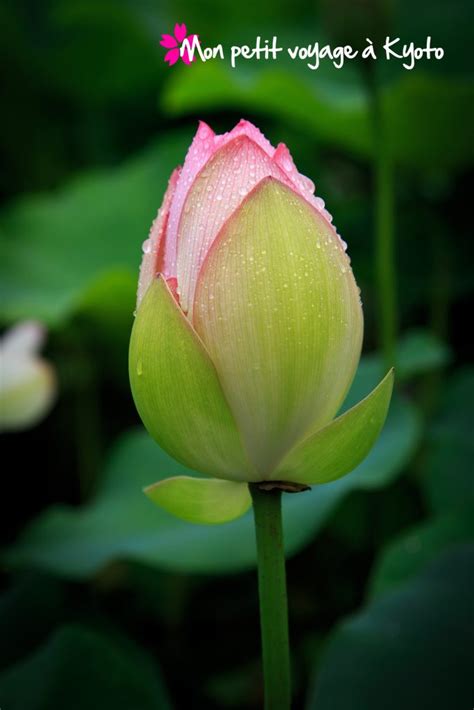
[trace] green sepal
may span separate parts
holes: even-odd
[[[176,302],[164,279],[159,277],[150,286],[138,310],[131,336],[129,359],[130,382],[135,403],[142,420],[150,435],[173,457],[190,468],[212,476],[234,480],[255,480],[255,476],[245,454],[233,417],[221,388],[215,369],[204,346]]]
[[[310,485],[326,483],[339,478],[350,472],[363,461],[379,436],[385,421],[392,393],[394,375],[392,369],[370,394],[356,405],[326,426],[305,438],[288,453],[276,469],[275,480],[282,480]]]
[[[177,476],[160,481],[144,489],[145,494],[153,503],[179,518],[192,523],[211,525],[225,523],[242,516],[251,507],[251,499],[248,484],[216,479],[196,478],[188,476]]]

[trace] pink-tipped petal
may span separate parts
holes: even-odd
[[[248,137],[261,147],[268,156],[272,157],[275,150],[258,128],[248,121],[242,119],[231,131],[217,136],[212,129],[204,122],[200,121],[196,134],[186,156],[181,176],[177,186],[175,198],[171,209],[166,247],[164,267],[164,273],[167,277],[176,275],[177,243],[177,234],[179,221],[184,202],[197,174],[216,151],[235,138],[244,135]]]
[[[177,184],[174,198],[170,210],[163,268],[163,272],[167,278],[176,276],[176,243],[178,223],[186,196],[197,174],[214,152],[214,131],[205,123],[200,121],[197,132],[189,149]]]
[[[290,152],[285,144],[280,143],[275,151],[273,158],[275,162],[285,173],[292,183],[295,190],[311,204],[328,222],[332,223],[332,216],[325,208],[324,200],[314,194],[315,186],[311,179],[299,173],[295,165]]]
[[[175,48],[170,50],[165,54],[164,61],[169,63],[169,67],[173,65],[179,60],[180,56],[180,52],[178,48]]]
[[[160,45],[164,47],[169,49],[177,47],[178,44],[176,38],[171,35],[167,34],[163,34],[162,36],[162,40],[160,41]]]
[[[187,29],[185,24],[177,24],[179,23],[175,24],[174,33],[177,40],[180,44],[185,38],[187,33]]]
[[[241,136],[246,136],[259,146],[269,157],[273,157],[275,150],[274,148],[261,131],[253,124],[245,119],[241,119],[239,122],[230,132],[217,136],[215,141],[216,149],[221,147],[235,138]]]
[[[238,207],[246,196],[263,178],[271,176],[291,187],[290,181],[264,150],[245,134],[241,134],[223,146],[206,164],[196,177],[185,201],[178,227],[177,250],[177,270],[178,286],[182,307],[192,322],[192,309],[195,291],[199,273],[208,251],[221,228],[229,217]]]
[[[210,127],[203,122],[199,123],[198,130],[187,154],[180,179],[178,183],[170,215],[164,265],[164,272],[167,277],[177,275],[177,242],[178,226],[185,200],[193,184],[194,180],[207,161],[211,159],[217,150],[221,149],[236,138],[245,136],[258,146],[274,163],[273,167],[265,175],[286,176],[283,180],[306,199],[323,214],[324,202],[319,198],[313,196],[314,187],[310,180],[298,174],[287,148],[282,145],[276,150],[257,127],[247,120],[242,119],[231,131],[217,136]]]
[[[143,244],[143,256],[140,271],[137,298],[137,309],[151,283],[158,273],[163,272],[163,262],[166,230],[169,216],[170,206],[174,195],[180,172],[180,168],[176,168],[173,172],[169,180],[168,187],[165,194],[162,205],[159,210],[157,216],[152,225],[148,239]]]

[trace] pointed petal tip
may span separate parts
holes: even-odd
[[[350,409],[322,428],[315,431],[294,447],[279,465],[278,474],[290,481],[312,485],[328,483],[352,472],[367,456],[376,442],[383,428],[388,412],[393,390],[394,372],[392,367],[385,376],[369,394]]]
[[[201,119],[198,119],[198,126],[195,136],[204,139],[210,138],[215,136],[214,130],[210,127],[208,123]]]
[[[162,34],[162,38],[160,42],[160,45],[168,49],[177,47],[177,41],[174,36],[167,34]]]
[[[180,43],[185,39],[187,32],[187,28],[185,24],[183,22],[182,24],[176,23],[175,26],[174,30],[174,34],[176,38]]]

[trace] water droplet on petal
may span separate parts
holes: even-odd
[[[138,376],[141,376],[143,372],[142,363],[141,357],[137,362],[137,366],[136,371]]]
[[[315,188],[315,184],[314,183],[311,179],[306,176],[302,175],[300,175],[300,181],[304,189],[312,193],[314,193]]]
[[[142,250],[144,254],[148,254],[151,252],[152,248],[151,240],[149,238],[145,240],[142,245]]]

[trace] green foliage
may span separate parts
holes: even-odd
[[[472,592],[474,581],[474,545],[465,545],[448,552],[419,576],[373,603],[361,612],[341,625],[332,638],[320,662],[315,686],[307,705],[308,710],[312,708],[338,710],[345,708],[369,710],[380,708],[381,702],[386,710],[430,708],[434,710],[444,710],[452,705],[469,706],[472,700],[472,650],[474,639]]]
[[[397,376],[405,380],[413,377],[422,374],[445,367],[450,361],[451,355],[448,347],[430,332],[419,329],[405,333],[403,338],[399,341],[396,354],[397,370]]]
[[[77,511],[60,506],[44,513],[25,530],[16,543],[4,553],[4,562],[15,567],[39,567],[67,576],[80,578],[95,574],[107,564],[118,559],[131,559],[173,570],[214,573],[235,571],[252,567],[255,563],[255,542],[251,513],[222,527],[203,527],[184,522],[151,505],[142,492],[143,487],[173,475],[190,475],[189,471],[168,456],[145,433],[135,432],[126,435],[114,451],[95,499]],[[332,483],[315,487],[309,492],[286,496],[284,502],[285,539],[289,556],[303,548],[325,524],[333,510],[348,492],[355,489],[372,490],[388,484],[400,474],[415,449],[419,434],[419,425],[416,410],[397,396],[392,403],[385,427],[369,456],[349,475]],[[360,400],[367,393],[366,386],[375,384],[362,364],[352,390],[353,396]]]
[[[130,710],[133,706],[145,710],[165,709],[170,707],[160,676],[147,657],[130,643],[112,638],[91,629],[71,625],[64,627],[53,633],[46,643],[24,660],[9,668],[0,675],[0,697],[2,704],[12,710],[62,710],[66,705],[72,710],[79,710],[88,707],[113,707],[117,710]]]
[[[260,68],[254,73],[238,73],[226,66],[208,63],[196,66],[196,72],[177,71],[167,86],[163,100],[163,108],[173,116],[225,108],[240,111],[261,112],[276,116],[315,138],[318,142],[346,150],[356,156],[367,159],[373,156],[370,106],[362,82],[356,79],[348,85],[322,77],[270,68]],[[473,89],[469,82],[425,75],[418,73],[406,73],[383,89],[383,108],[389,148],[395,159],[401,166],[418,171],[441,169],[448,171],[462,170],[474,157],[472,149],[467,147],[471,127],[474,121],[473,106]],[[451,138],[448,142],[443,139],[448,132]]]
[[[370,585],[370,597],[377,597],[389,591],[394,587],[416,576],[445,549],[461,542],[474,540],[474,522],[471,511],[466,509],[453,513],[438,517],[408,530],[384,548],[381,558],[375,564]]]
[[[440,513],[462,509],[474,505],[474,477],[473,473],[474,445],[472,434],[474,391],[474,371],[471,367],[459,371],[447,384],[440,412],[428,431],[429,448],[426,454],[426,463],[423,474],[422,485],[429,506],[435,512]]]
[[[140,247],[156,214],[171,171],[186,153],[186,139],[183,134],[173,133],[157,141],[139,156],[120,168],[76,179],[74,183],[53,195],[26,197],[6,210],[2,216],[1,227],[4,235],[1,258],[1,313],[4,321],[32,317],[54,324],[62,322],[86,301],[90,307],[96,289],[95,303],[98,311],[103,307],[100,291],[100,279],[109,279],[120,270],[135,279],[140,259]],[[109,291],[108,298],[119,301],[128,291],[128,284],[118,281],[114,285],[114,297]]]

